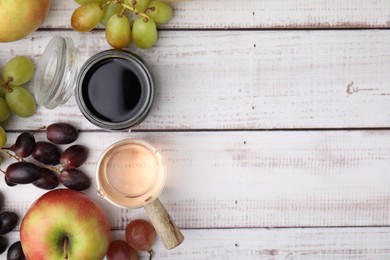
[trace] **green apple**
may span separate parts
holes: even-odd
[[[52,260],[58,259],[81,260],[99,260],[103,259],[108,249],[110,241],[110,227],[108,219],[102,209],[93,201],[87,196],[81,192],[67,189],[57,189],[46,193],[35,202],[30,208],[23,219],[20,228],[20,237],[23,251],[27,259]]]
[[[43,22],[49,10],[51,0],[36,0],[32,1],[20,0],[0,0],[0,42],[10,42],[22,39],[23,38],[32,32],[38,29],[38,28]]]

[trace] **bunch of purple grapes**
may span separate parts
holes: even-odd
[[[12,146],[4,149],[10,150],[15,154],[11,157],[17,158],[17,162],[10,164],[5,171],[5,181],[8,186],[14,186],[18,184],[32,184],[39,188],[49,190],[56,188],[61,183],[67,188],[80,191],[88,188],[91,184],[90,178],[83,172],[77,168],[85,162],[88,156],[88,150],[85,146],[79,145],[72,145],[62,152],[58,145],[73,143],[78,137],[78,131],[73,125],[66,123],[55,123],[50,125],[46,129],[46,137],[48,141],[36,141],[34,135],[29,132],[24,132],[19,135]],[[29,162],[24,159],[31,156],[36,162]]]

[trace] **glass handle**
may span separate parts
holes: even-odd
[[[163,244],[166,249],[172,249],[178,246],[184,241],[184,237],[182,233],[170,216],[161,202],[158,198],[150,203],[144,206],[144,208],[147,213],[149,217],[151,222],[155,229],[157,234],[160,238]]]

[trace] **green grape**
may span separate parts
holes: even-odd
[[[10,113],[10,109],[5,99],[1,97],[0,98],[0,122],[6,121],[9,117]]]
[[[151,19],[145,19],[144,17],[140,17],[135,20],[135,21],[133,25],[132,32],[132,37],[133,41],[137,47],[145,49],[153,47],[157,40],[157,30],[155,22]]]
[[[165,24],[169,22],[172,17],[173,13],[172,7],[167,3],[160,1],[153,0],[149,2],[148,9],[147,8],[146,14],[156,22],[154,23],[161,24]]]
[[[136,2],[136,4],[134,6],[136,10],[142,12],[147,8],[149,1],[150,0],[135,0]],[[133,6],[133,0],[125,0],[125,4],[131,6]]]
[[[123,15],[119,16],[117,15],[113,15],[109,20],[106,27],[105,32],[105,36],[108,43],[113,47],[117,49],[125,48],[130,44],[131,40],[131,28],[130,23],[127,17]]]
[[[34,64],[31,59],[25,56],[15,56],[15,57],[8,61],[5,66],[3,72],[3,78],[6,82],[10,77],[12,77],[12,81],[8,84],[14,86],[15,86],[24,84],[31,80],[34,74],[34,70],[35,68]]]
[[[74,30],[81,32],[87,32],[92,30],[100,21],[103,17],[104,13],[102,9],[100,8],[100,4],[97,2],[93,2],[91,3],[85,4],[78,7],[73,13],[71,19],[71,25]]]
[[[36,104],[34,99],[32,95],[24,88],[20,86],[16,86],[12,87],[12,92],[6,92],[5,98],[12,112],[21,117],[29,117],[33,115],[35,113],[36,109]]]
[[[7,139],[7,135],[4,129],[0,126],[0,148],[4,147],[5,143],[6,145]]]
[[[114,14],[118,14],[122,9],[121,5],[120,5],[116,3],[110,3],[103,9],[104,13],[103,17],[100,21],[101,24],[105,26],[106,26],[108,21]]]
[[[107,0],[75,0],[75,2],[81,5],[88,4],[88,3],[97,2],[102,3],[106,1]]]
[[[4,82],[0,77],[0,97],[5,97],[5,95],[6,89],[2,87],[1,86]]]

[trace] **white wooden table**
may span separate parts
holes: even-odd
[[[154,246],[156,259],[390,259],[390,0],[384,0],[207,0],[175,2],[175,17],[169,24],[161,29],[156,47],[149,50],[130,49],[143,57],[151,69],[156,82],[155,102],[147,119],[130,133],[110,133],[97,128],[87,121],[78,109],[74,97],[64,106],[51,111],[40,106],[32,118],[22,120],[14,116],[4,124],[11,143],[21,131],[34,129],[59,121],[69,122],[81,129],[79,142],[91,148],[90,157],[82,169],[93,179],[98,156],[111,144],[127,137],[143,138],[156,146],[164,157],[169,173],[167,186],[160,198],[184,233],[186,240],[179,248],[167,252],[158,240]],[[50,13],[41,29],[20,42],[0,44],[0,65],[17,54],[31,56],[37,63],[49,39],[56,35],[65,35],[73,38],[82,55],[83,61],[95,53],[109,48],[102,30],[80,34],[70,28],[70,17],[77,4],[70,0],[53,0]],[[32,202],[45,192],[30,185],[9,188],[2,180],[0,188],[5,198],[3,209],[14,210],[22,217]],[[111,205],[96,196],[96,182],[86,193],[103,207],[110,219],[114,238],[123,238],[126,223],[135,218],[147,218],[143,210],[122,210]],[[19,234],[17,230],[8,236],[13,241],[18,240]],[[44,139],[41,132],[36,139]]]

